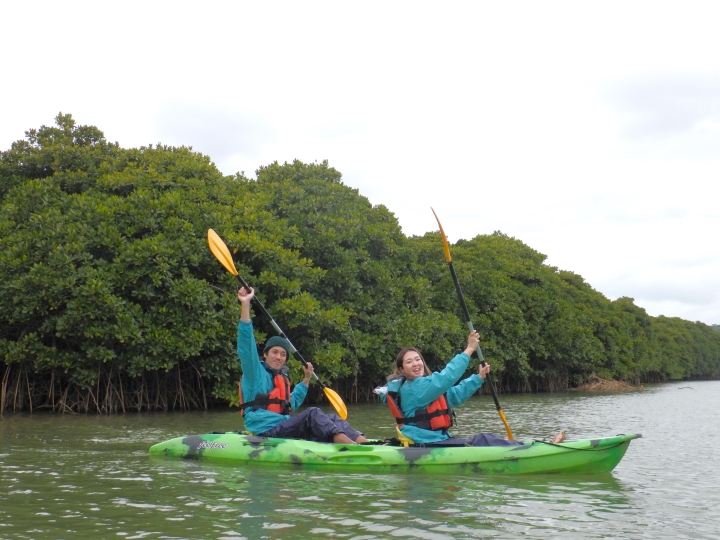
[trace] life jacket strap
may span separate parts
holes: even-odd
[[[447,398],[445,394],[436,400],[427,408],[416,410],[415,414],[411,417],[406,417],[402,415],[399,391],[406,380],[404,377],[400,379],[400,386],[397,391],[388,391],[386,395],[387,403],[399,427],[409,423],[421,428],[436,431],[441,429],[444,430],[455,425],[455,412],[451,409],[447,403]],[[433,426],[431,420],[440,417],[447,417],[447,419],[441,421],[440,425]],[[432,411],[427,410],[436,407],[440,407]]]
[[[241,387],[239,383],[240,412],[244,415],[247,411],[245,409],[252,410],[262,408],[280,414],[287,415],[291,413],[290,390],[290,383],[288,377],[282,373],[276,373],[273,378],[273,388],[270,393],[260,393],[256,395],[254,400],[243,402]]]
[[[272,404],[276,404],[289,407],[290,403],[289,401],[276,398],[269,398],[267,394],[257,394],[256,399],[249,402],[245,402],[239,405],[241,410],[246,408],[255,407],[260,407],[264,408],[263,406]]]

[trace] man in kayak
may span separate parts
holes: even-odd
[[[271,337],[266,343],[263,353],[263,362],[259,358],[250,315],[250,304],[255,292],[253,288],[247,290],[243,287],[238,292],[238,299],[241,304],[241,316],[238,328],[237,350],[243,375],[241,385],[241,405],[246,429],[256,435],[266,437],[293,438],[349,444],[369,442],[364,436],[335,414],[327,414],[317,407],[310,407],[298,415],[290,416],[291,410],[297,410],[304,401],[314,369],[311,363],[303,367],[305,378],[290,391],[290,381],[286,374],[288,370],[286,363],[293,349],[287,340],[278,336]]]
[[[452,409],[462,404],[480,388],[490,370],[489,363],[479,367],[478,372],[455,384],[464,373],[479,342],[479,334],[473,330],[468,337],[467,348],[452,359],[442,371],[431,373],[419,351],[412,347],[404,349],[397,355],[395,369],[386,388],[375,390],[389,407],[402,433],[416,444],[435,445],[506,446],[521,445],[521,442],[506,440],[489,433],[482,433],[469,438],[456,438],[451,436],[448,430],[454,423],[454,413]],[[552,443],[558,443],[565,439],[562,431],[553,439]]]

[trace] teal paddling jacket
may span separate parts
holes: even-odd
[[[242,388],[243,398],[245,402],[253,401],[257,395],[261,393],[267,394],[274,388],[273,375],[266,369],[259,356],[251,322],[240,321],[238,327],[237,350],[242,372]],[[245,410],[244,420],[246,430],[257,435],[261,434],[273,428],[291,417],[260,408]],[[294,386],[291,394],[290,403],[293,411],[297,410],[302,404],[308,392],[308,386],[300,382]]]
[[[455,356],[441,372],[434,372],[430,375],[406,381],[401,386],[399,380],[391,380],[387,385],[388,392],[394,391],[399,393],[403,416],[410,417],[414,415],[417,410],[425,408],[442,395],[446,393],[448,404],[452,409],[463,403],[481,387],[484,381],[476,374],[471,375],[456,385],[455,384],[465,371],[471,358],[463,352]],[[400,428],[402,433],[418,444],[423,444],[445,440],[451,436],[446,430],[438,431],[423,429],[411,424],[405,424]],[[386,394],[379,395],[385,404],[387,403]]]

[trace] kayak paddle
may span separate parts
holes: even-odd
[[[444,248],[445,257],[449,267],[463,312],[465,316],[467,326],[471,332],[474,330],[469,311],[464,298],[452,260],[447,239],[439,219],[433,208],[430,208],[435,216],[439,226]],[[508,440],[514,440],[513,435],[500,405],[489,372],[486,376],[497,411],[506,429]],[[475,349],[482,366],[486,365],[479,343]]]
[[[232,274],[237,277],[239,281],[248,292],[251,288],[247,283],[239,274],[235,267],[231,253],[225,244],[213,229],[208,229],[208,243],[211,251],[221,264]],[[337,413],[344,421],[347,417],[347,407],[339,395],[333,390],[329,388],[319,379],[317,375],[313,371],[313,376],[323,389],[326,397]],[[306,366],[307,362],[296,349],[287,336],[268,312],[256,295],[253,299],[258,307],[268,319],[278,334],[279,334],[289,342],[292,352],[301,363]]]

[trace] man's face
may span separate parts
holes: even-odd
[[[278,371],[284,366],[287,360],[287,354],[286,350],[282,347],[278,346],[274,346],[265,352],[263,356],[266,362],[271,369]]]

